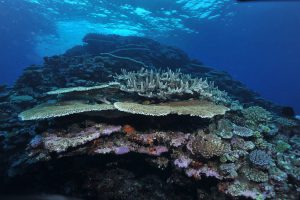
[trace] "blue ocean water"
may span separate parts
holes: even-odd
[[[250,88],[258,92],[265,98],[280,104],[292,106],[300,114],[300,86],[299,82],[300,68],[300,59],[299,55],[300,45],[300,2],[294,1],[283,2],[279,1],[254,1],[243,3],[233,0],[154,0],[150,1],[140,0],[37,0],[0,0],[0,83],[12,84],[21,73],[23,68],[31,64],[42,63],[42,57],[60,54],[69,48],[80,43],[82,38],[86,33],[93,32],[107,34],[132,35],[150,37],[163,43],[176,46],[186,51],[190,56],[198,59],[209,66],[229,72],[234,78],[243,82]]]

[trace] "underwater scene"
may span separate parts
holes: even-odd
[[[300,200],[300,1],[240,0],[0,0],[0,176],[0,200],[214,200],[269,200]]]

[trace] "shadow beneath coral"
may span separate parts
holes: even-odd
[[[26,195],[46,193],[47,194],[59,194],[83,198],[84,199],[196,199],[196,185],[186,177],[177,173],[172,173],[171,168],[161,170],[151,166],[147,161],[154,158],[140,155],[129,153],[130,154],[119,156],[106,155],[96,156],[87,156],[67,157],[33,165],[23,175],[14,177],[5,185],[1,187],[0,194],[19,194]],[[207,182],[202,186],[208,186]]]

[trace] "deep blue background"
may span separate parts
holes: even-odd
[[[176,36],[168,38],[167,43],[177,46],[185,50],[192,57],[198,58],[206,64],[213,67],[227,71],[235,78],[242,81],[251,88],[263,95],[263,97],[284,105],[292,105],[300,114],[300,85],[299,81],[300,71],[300,2],[288,2],[284,3],[280,2],[256,3],[252,3],[242,3],[234,7],[235,16],[229,21],[223,21],[205,22],[197,23],[190,21],[189,26],[198,30],[199,34],[193,34],[179,33]],[[9,1],[9,4],[4,2],[0,3],[0,83],[5,83],[12,84],[24,67],[36,63],[41,63],[42,58],[36,54],[35,49],[34,38],[45,33],[55,33],[54,25],[42,16],[29,10],[34,9],[21,1]],[[164,38],[161,42],[167,42]]]
[[[235,15],[230,23],[225,23],[221,21],[213,23],[203,23],[199,29],[199,34],[195,37],[187,37],[172,41],[172,43],[179,45],[188,52],[191,56],[201,59],[204,63],[214,67],[228,72],[236,79],[240,80],[252,89],[258,92],[268,99],[280,104],[287,105],[292,105],[300,114],[300,2],[290,2],[286,3],[278,2],[265,3],[242,3],[235,7]]]

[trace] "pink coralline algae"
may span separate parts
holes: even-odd
[[[191,168],[187,169],[185,172],[186,173],[188,177],[194,177],[196,179],[201,179],[201,175],[205,175],[207,177],[213,177],[217,179],[222,179],[222,176],[215,170],[206,166],[204,166],[199,169],[195,169]]]
[[[114,149],[114,153],[118,155],[122,155],[130,152],[130,148],[126,146],[120,146],[122,147],[117,147]]]
[[[140,147],[137,151],[137,152],[142,153],[153,156],[159,156],[164,153],[168,152],[168,148],[164,146],[154,146],[152,147]]]
[[[121,132],[122,127],[120,126],[107,126],[102,130],[102,134],[105,135],[110,135],[115,132]]]
[[[63,137],[52,134],[44,138],[43,141],[45,148],[51,152],[53,152],[60,153],[65,151],[69,148],[74,147],[85,144],[102,136],[106,136],[119,131],[121,130],[121,126],[109,126],[102,124],[98,124],[97,127],[89,127],[83,130],[78,133],[72,133],[71,136]]]
[[[189,138],[190,134],[178,133],[175,138],[172,138],[171,141],[171,146],[176,147],[182,146],[182,145],[186,144]]]
[[[113,152],[113,149],[112,148],[104,147],[102,148],[97,149],[93,152],[95,153],[100,154],[107,154]]]
[[[257,199],[258,195],[257,196],[257,192],[249,190],[244,190],[246,191],[242,191],[240,194],[240,195],[245,197],[248,198]]]
[[[181,157],[177,159],[174,161],[174,165],[180,168],[187,168],[192,161],[192,160],[185,156],[181,156]]]
[[[39,135],[37,135],[30,141],[29,146],[32,148],[37,148],[38,147],[42,144],[43,140],[42,141],[43,138]]]

